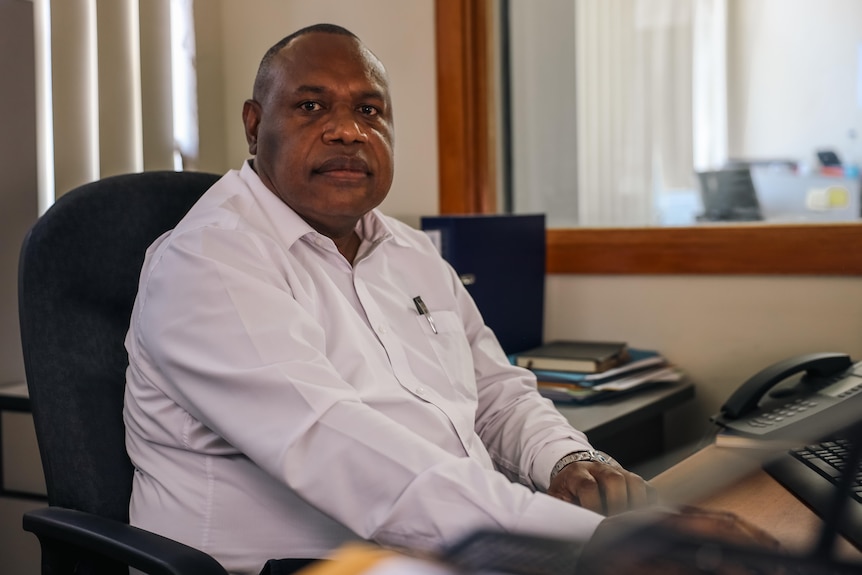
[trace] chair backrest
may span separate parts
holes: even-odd
[[[162,233],[174,227],[206,189],[219,178],[213,174],[189,172],[148,172],[110,177],[79,187],[65,194],[34,224],[24,241],[19,262],[19,312],[25,371],[50,504],[84,511],[127,522],[133,470],[126,452],[122,414],[127,356],[124,343],[146,248]]]

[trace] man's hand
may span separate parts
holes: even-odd
[[[678,510],[651,508],[622,514],[603,520],[582,551],[576,571],[584,575],[615,575],[622,573],[633,575],[699,575],[707,572],[717,575],[746,575],[754,572],[775,575],[786,575],[785,562],[779,560],[784,552],[779,542],[770,534],[732,513],[691,507]],[[762,556],[756,564],[740,555],[720,551],[725,546],[749,549]]]
[[[636,474],[628,471],[615,462],[607,463],[588,461],[577,461],[567,465],[552,479],[547,494],[605,515],[614,515],[632,509],[641,508],[656,501],[656,492],[646,481]]]

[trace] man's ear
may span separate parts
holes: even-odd
[[[252,155],[257,155],[258,131],[261,115],[261,107],[259,103],[253,99],[249,99],[244,102],[242,114],[245,132],[249,153]]]

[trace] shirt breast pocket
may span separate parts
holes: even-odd
[[[453,386],[460,394],[475,400],[477,395],[474,379],[474,370],[471,350],[460,318],[455,312],[438,310],[429,312],[436,332],[432,328],[427,316],[421,315],[416,317],[428,339],[439,363]]]

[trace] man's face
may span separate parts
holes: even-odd
[[[329,33],[309,33],[295,39],[278,53],[272,63],[269,87],[258,97],[261,101],[247,101],[242,112],[250,154],[255,154],[254,167],[264,183],[313,227],[325,235],[334,236],[350,233],[360,217],[381,203],[388,193],[393,177],[393,126],[391,105],[385,73],[379,61],[354,38]]]

